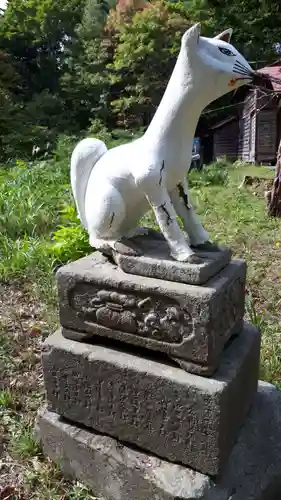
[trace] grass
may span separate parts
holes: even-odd
[[[20,432],[20,434],[14,437],[11,441],[11,450],[14,456],[24,459],[27,458],[31,458],[37,456],[40,451],[40,447],[38,439],[30,428],[27,428]]]
[[[49,462],[42,454],[33,430],[36,413],[44,399],[43,377],[41,370],[40,356],[42,344],[47,335],[55,329],[57,324],[57,303],[54,276],[58,265],[90,251],[86,235],[77,221],[72,202],[69,183],[69,168],[66,150],[56,152],[52,160],[31,164],[17,163],[11,170],[1,169],[0,178],[0,424],[0,497],[9,500],[95,500],[94,496],[79,483],[71,483],[63,479],[59,467]],[[190,175],[191,198],[203,222],[214,240],[232,247],[235,256],[246,259],[248,267],[246,317],[262,330],[261,378],[281,387],[280,359],[281,355],[281,289],[280,285],[281,267],[281,220],[267,218],[265,200],[251,188],[238,189],[245,174],[272,178],[273,173],[265,168],[240,165],[231,167],[222,163],[210,167],[202,173],[194,172]],[[149,213],[142,222],[153,227],[154,220]]]

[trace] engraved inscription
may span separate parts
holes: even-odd
[[[174,300],[156,296],[145,296],[121,293],[108,289],[98,289],[97,287],[82,283],[75,287],[69,298],[69,305],[73,309],[82,317],[89,321],[99,324],[105,327],[144,337],[169,343],[181,343],[184,339],[192,334],[192,319],[188,311],[183,308]]]

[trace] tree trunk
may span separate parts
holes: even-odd
[[[268,206],[268,215],[281,218],[281,139],[280,139],[277,156],[276,168],[275,177],[272,189],[270,194]]]

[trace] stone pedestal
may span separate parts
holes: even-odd
[[[215,480],[210,477],[178,464],[172,463],[122,443],[111,437],[94,432],[65,421],[56,414],[43,409],[39,414],[37,428],[42,441],[44,452],[52,459],[61,465],[63,473],[68,477],[78,479],[91,488],[98,499],[107,500],[279,500],[281,496],[281,393],[269,384],[260,383],[250,411],[226,465],[223,475]]]
[[[159,244],[159,259],[151,247],[143,257],[116,257],[117,265],[97,252],[60,269],[57,276],[59,295],[61,328],[45,342],[42,357],[48,409],[43,409],[38,418],[38,429],[45,451],[51,458],[60,460],[65,473],[93,487],[95,494],[107,500],[278,500],[273,495],[281,492],[280,472],[278,466],[269,467],[269,458],[281,458],[279,447],[276,455],[270,440],[274,434],[275,423],[264,432],[259,431],[266,420],[264,412],[258,412],[262,402],[267,402],[268,410],[277,419],[276,401],[281,399],[271,386],[262,386],[257,396],[260,347],[260,334],[253,326],[243,323],[246,267],[244,261],[230,260],[230,251],[225,249],[204,257],[200,265],[176,263],[166,256],[162,240]],[[264,460],[256,456],[257,450],[264,450]],[[254,400],[254,406],[247,416]]]
[[[189,265],[185,263],[175,261],[171,257],[171,251],[165,239],[159,234],[157,238],[150,236],[144,236],[133,238],[142,252],[142,256],[138,257],[128,255],[116,254],[115,260],[121,270],[131,275],[135,275],[150,278],[157,278],[162,280],[196,285],[200,285],[204,284],[215,275],[219,273],[223,268],[229,264],[231,257],[231,251],[227,248],[222,248],[217,252],[204,252],[195,250],[195,253],[202,259],[202,263],[195,265]]]
[[[246,324],[240,335],[236,337],[224,352],[219,368],[212,378],[205,378],[188,373],[179,368],[155,359],[137,355],[137,351],[130,353],[98,345],[80,343],[66,339],[58,332],[49,338],[45,344],[43,355],[43,366],[47,395],[48,408],[66,418],[145,449],[169,460],[182,463],[207,474],[216,475],[220,473],[227,460],[240,428],[243,423],[257,388],[259,363],[260,335],[252,326]]]
[[[199,286],[156,279],[127,274],[100,254],[96,253],[62,268],[57,274],[60,305],[60,321],[63,328],[63,335],[68,338],[81,341],[88,341],[95,335],[166,353],[172,358],[184,360],[188,371],[200,374],[212,374],[218,366],[220,357],[226,343],[233,334],[240,331],[244,314],[246,265],[243,261],[234,260],[203,286]],[[195,264],[186,267],[197,267]]]

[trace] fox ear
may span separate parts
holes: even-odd
[[[217,39],[224,41],[228,43],[230,43],[231,38],[233,31],[232,27],[215,36],[214,38]]]
[[[197,46],[199,40],[200,34],[200,23],[198,23],[194,25],[185,32],[182,38],[182,42],[188,47],[191,48]]]

